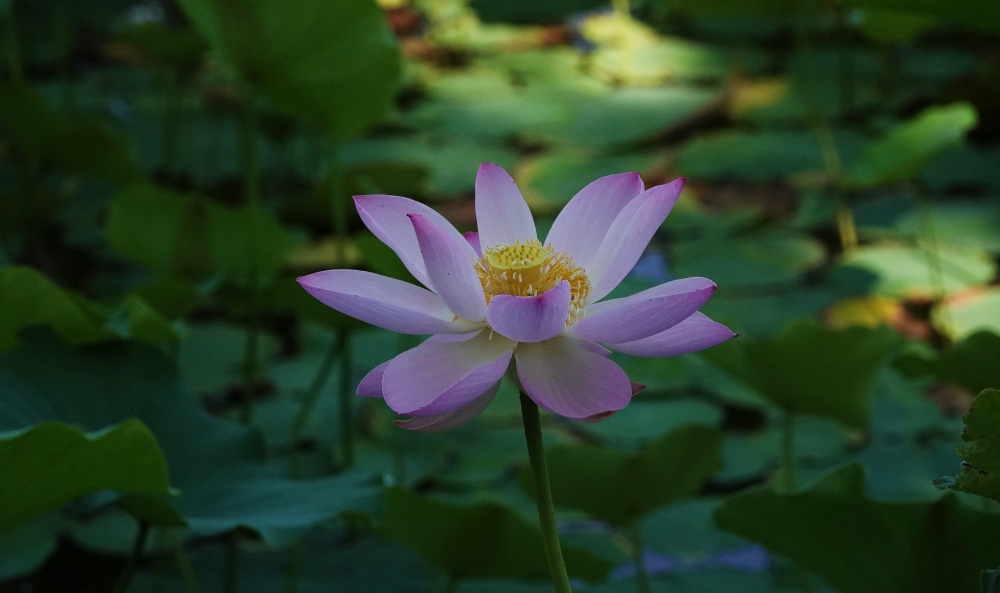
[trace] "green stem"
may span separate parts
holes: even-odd
[[[636,525],[632,532],[631,538],[634,549],[633,554],[633,561],[636,573],[636,579],[637,591],[640,593],[652,593],[652,587],[645,561],[644,554],[644,548],[641,525]]]
[[[289,550],[287,556],[288,562],[285,575],[285,589],[286,593],[297,593],[299,590],[299,578],[301,565],[303,545],[302,542],[296,542]]]
[[[6,18],[3,19],[5,32],[6,42],[4,47],[9,80],[16,85],[21,85],[24,81],[24,77],[21,52],[15,12],[15,0],[9,0],[6,12]]]
[[[631,15],[630,10],[630,4],[629,0],[612,0],[612,5],[614,12],[618,14],[619,16],[628,17]]]
[[[238,535],[234,532],[228,535],[225,542],[223,564],[223,580],[221,589],[223,593],[237,593],[238,588],[239,560]]]
[[[290,470],[291,477],[295,479],[302,479],[301,456],[302,435],[322,391],[328,380],[340,353],[341,343],[338,335],[331,342],[330,346],[319,366],[316,373],[307,390],[301,407],[294,420],[291,433]]]
[[[794,451],[795,441],[795,430],[796,416],[792,411],[784,410],[782,420],[782,443],[781,450],[782,458],[780,472],[779,492],[786,495],[791,495],[795,493],[796,487],[795,455]],[[808,593],[812,592],[811,580],[807,571],[796,563],[792,569],[793,573],[799,584],[800,589]]]
[[[941,329],[941,334],[947,337],[952,335],[951,331],[952,325],[950,317],[946,309],[940,307],[946,293],[944,283],[944,276],[938,243],[928,196],[920,184],[914,184],[913,186],[916,197],[918,218],[920,227],[920,233],[926,244],[924,248],[928,268],[933,300],[939,306]]]
[[[781,491],[786,494],[790,494],[794,493],[796,486],[795,459],[794,447],[795,435],[795,415],[790,411],[783,411],[782,424],[781,471]]]
[[[251,242],[250,266],[247,291],[249,311],[246,345],[244,355],[244,393],[241,410],[241,420],[245,425],[251,421],[253,413],[253,401],[256,391],[259,370],[258,366],[260,323],[259,299],[260,279],[256,263],[258,259],[256,251],[259,247],[257,242]],[[244,186],[247,207],[254,211],[260,207],[260,183],[257,138],[257,116],[253,98],[248,88],[244,93],[242,112],[242,143],[241,148],[243,164]],[[256,229],[248,229],[252,236],[257,236]]]
[[[525,435],[532,472],[539,518],[545,552],[555,591],[559,593],[572,593],[566,568],[561,549],[557,529],[552,496],[546,462],[538,406],[522,392],[520,399]]]
[[[170,530],[173,541],[173,549],[178,571],[180,574],[185,593],[199,593],[200,589],[197,578],[189,557],[184,549],[183,541],[177,530]]]
[[[808,10],[799,3],[799,13],[793,17],[795,21],[794,31],[797,49],[805,62],[805,75],[804,79],[806,100],[812,126],[819,142],[826,175],[833,189],[837,208],[837,225],[842,249],[845,253],[852,251],[857,245],[857,234],[852,213],[849,206],[849,196],[845,187],[842,162],[834,139],[829,121],[823,110],[816,81],[816,69],[811,45],[803,22]]]
[[[137,565],[143,554],[150,529],[148,523],[140,522],[139,529],[132,550],[120,574],[114,589],[114,593],[125,593],[128,589],[130,583],[135,573]]]
[[[342,328],[338,333],[338,337],[336,345],[338,357],[340,363],[338,387],[340,430],[340,439],[343,467],[351,467],[354,463],[354,439],[353,402],[354,392],[351,375],[352,361],[350,342],[350,331]]]

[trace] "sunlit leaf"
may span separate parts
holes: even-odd
[[[399,56],[395,41],[377,5],[369,0],[295,0],[280,3],[258,0],[236,4],[222,0],[181,0],[180,5],[212,46],[234,65],[248,84],[264,93],[274,103],[297,115],[307,115],[321,120],[337,138],[348,138],[381,118],[393,96],[399,68]]]
[[[1000,438],[996,429],[1000,422],[1000,389],[986,389],[975,398],[971,408],[965,417],[965,429],[962,435],[963,440],[971,444],[960,447],[958,452],[963,461],[959,474],[953,477],[938,478],[934,483],[940,488],[947,488],[967,492],[1000,501]]]
[[[717,91],[693,86],[665,86],[654,88],[624,88],[591,96],[566,97],[566,102],[572,113],[568,120],[556,124],[546,125],[525,132],[526,139],[561,145],[573,145],[587,147],[614,146],[654,138],[704,108],[717,97]]]
[[[932,502],[874,502],[864,496],[864,470],[860,465],[852,464],[835,471],[804,492],[792,495],[781,495],[768,488],[757,488],[731,498],[717,509],[714,520],[719,527],[760,543],[820,576],[837,590],[846,593],[937,593],[941,591],[974,591],[982,569],[995,565],[1000,548],[994,534],[1000,527],[1000,517],[974,510],[951,496]]]
[[[387,537],[407,545],[431,563],[457,578],[548,577],[548,571],[540,531],[511,510],[494,503],[482,503],[474,505],[458,505],[433,500],[403,489],[396,488],[388,491],[385,511],[379,531]],[[564,547],[563,551],[570,576],[593,581],[604,579],[610,567],[601,560],[574,548]]]
[[[517,170],[517,182],[526,200],[534,209],[558,211],[581,189],[596,178],[606,175],[627,172],[646,172],[662,161],[661,155],[654,153],[635,153],[615,154],[607,156],[595,156],[566,152],[552,151],[526,163]]]
[[[941,303],[932,315],[932,319],[937,327],[944,333],[954,339],[964,339],[977,332],[985,331],[1000,335],[1000,289],[992,287],[986,290]]]
[[[874,275],[875,283],[871,288],[873,292],[896,297],[927,297],[942,296],[958,290],[988,282],[993,276],[995,269],[993,258],[981,248],[941,242],[932,245],[922,242],[915,245],[888,243],[866,245],[844,255],[835,270],[835,274],[848,273],[854,270],[866,271]]]
[[[587,445],[553,448],[546,452],[546,456],[555,504],[582,510],[601,520],[620,526],[629,525],[669,502],[697,494],[703,483],[722,466],[722,434],[713,428],[691,425],[666,434],[652,442],[640,452],[632,455],[617,450]],[[523,467],[519,479],[522,489],[533,490],[531,472]]]
[[[951,105],[929,108],[911,120],[899,125],[881,138],[871,143],[855,163],[846,172],[846,184],[856,188],[866,188],[912,180],[929,160],[944,150],[960,143],[968,131],[976,125],[978,117],[974,108],[965,102]]]

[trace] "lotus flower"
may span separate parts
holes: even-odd
[[[642,386],[631,383],[625,372],[609,356],[611,350],[640,357],[668,357],[700,350],[733,338],[734,332],[697,311],[717,288],[711,280],[698,277],[675,280],[624,298],[603,300],[629,273],[679,197],[684,179],[646,189],[637,173],[605,176],[587,185],[561,210],[544,242],[539,240],[531,213],[513,179],[498,165],[483,163],[475,184],[475,207],[479,233],[460,234],[442,215],[425,205],[406,198],[386,195],[355,196],[355,205],[365,225],[398,255],[407,269],[426,288],[364,271],[340,269],[319,272],[297,279],[312,296],[340,312],[384,329],[405,334],[434,334],[421,344],[376,367],[359,384],[357,395],[383,398],[392,411],[413,417],[397,424],[423,432],[441,432],[466,424],[484,410],[496,395],[502,375],[512,366],[520,389],[541,408],[567,418],[586,421],[601,419],[625,407]]]

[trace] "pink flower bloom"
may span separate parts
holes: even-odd
[[[392,248],[424,288],[364,271],[342,269],[319,272],[298,279],[301,285],[317,299],[340,312],[394,332],[435,335],[371,371],[358,386],[358,396],[383,397],[390,409],[413,418],[398,423],[403,427],[426,432],[445,431],[467,423],[485,409],[497,393],[500,379],[512,363],[522,390],[540,407],[567,418],[585,421],[599,420],[625,407],[641,387],[630,382],[624,371],[609,358],[610,350],[643,357],[675,356],[713,346],[735,336],[732,331],[697,311],[717,288],[711,280],[696,277],[672,281],[625,298],[602,301],[633,267],[679,197],[684,179],[645,190],[638,173],[626,173],[599,178],[580,191],[559,214],[544,242],[538,240],[532,214],[511,177],[501,167],[485,162],[477,172],[475,205],[479,232],[462,235],[441,215],[425,205],[406,198],[383,195],[356,196],[355,203],[362,220],[377,237]]]

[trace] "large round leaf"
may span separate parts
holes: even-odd
[[[202,34],[241,74],[245,82],[262,92],[277,105],[293,113],[306,115],[322,120],[337,138],[350,137],[382,116],[393,96],[399,68],[399,55],[395,42],[380,10],[372,0],[291,0],[283,2],[264,0],[182,0],[180,4]]]
[[[130,498],[126,507],[153,523],[160,517],[180,516],[195,534],[209,537],[242,526],[256,531],[268,542],[279,546],[291,542],[314,524],[332,519],[347,509],[366,508],[374,491],[360,475],[348,474],[300,482],[287,478],[287,468],[266,462],[263,442],[253,430],[210,416],[181,384],[168,358],[151,348],[130,344],[75,350],[48,335],[30,336],[28,345],[0,356],[0,431],[20,430],[45,422],[65,422],[88,432],[102,429],[134,416],[147,424],[159,443],[170,469],[170,483],[180,494],[175,498],[158,501],[170,505],[169,510],[154,504],[154,500]]]

